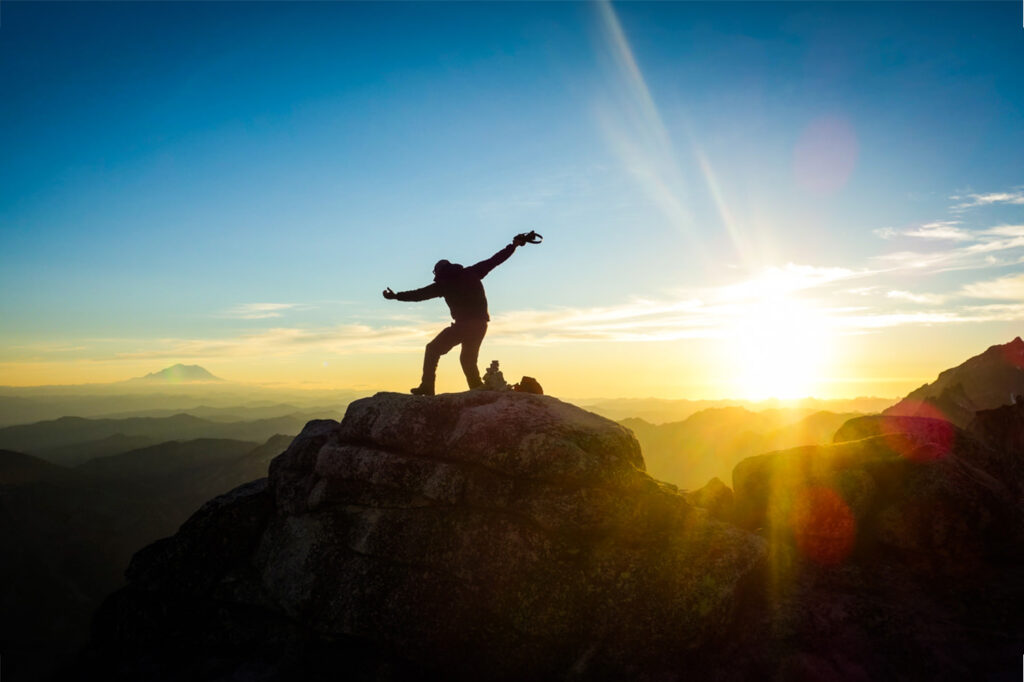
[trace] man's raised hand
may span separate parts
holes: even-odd
[[[513,245],[517,247],[522,246],[528,243],[534,244],[538,244],[542,242],[543,236],[531,230],[529,233],[521,233],[515,236],[513,240]]]
[[[383,295],[385,299],[393,300],[393,299],[397,298],[397,294],[389,287],[383,291]]]

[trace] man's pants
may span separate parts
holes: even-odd
[[[443,330],[431,341],[426,346],[423,371],[422,385],[433,387],[435,382],[436,370],[440,357],[448,352],[455,346],[461,344],[460,362],[470,389],[480,386],[482,382],[477,365],[479,349],[487,330],[487,320],[473,320],[471,321],[457,321]]]

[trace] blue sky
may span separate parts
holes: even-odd
[[[122,379],[181,360],[200,363],[230,378],[399,388],[415,377],[420,346],[446,322],[440,302],[404,306],[379,298],[383,286],[406,289],[424,285],[437,258],[469,263],[492,254],[520,230],[536,229],[548,238],[543,246],[525,248],[487,280],[493,317],[490,348],[570,393],[710,397],[786,379],[751,368],[791,338],[785,369],[819,394],[894,393],[931,379],[938,370],[1020,333],[1024,210],[1024,32],[1016,3],[367,3],[4,3],[0,37],[0,384]],[[808,340],[830,349],[813,368],[796,369]],[[604,383],[588,375],[596,362],[607,368]],[[761,340],[762,327],[788,327]]]

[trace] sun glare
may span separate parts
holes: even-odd
[[[821,313],[806,303],[783,294],[775,294],[744,305],[730,333],[727,361],[736,393],[750,400],[760,400],[770,398],[793,399],[811,396],[820,391],[822,375],[830,346],[825,319]]]

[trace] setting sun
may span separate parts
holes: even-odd
[[[727,361],[736,393],[750,400],[760,400],[768,398],[794,399],[813,395],[822,379],[831,344],[824,316],[807,303],[783,294],[773,294],[745,306],[730,331]]]

